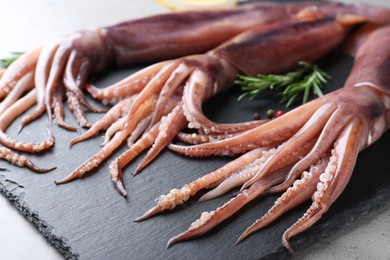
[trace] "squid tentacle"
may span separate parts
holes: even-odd
[[[221,155],[230,155],[230,156],[241,153],[259,146],[271,146],[279,144],[286,140],[296,133],[305,123],[319,107],[324,104],[322,100],[315,100],[290,112],[280,117],[265,124],[226,140],[185,147],[173,144],[169,145],[169,149],[180,154],[188,156],[198,156]]]
[[[123,125],[122,129],[114,135],[113,139],[106,144],[102,149],[102,150],[85,162],[74,171],[70,175],[64,179],[56,182],[58,184],[63,184],[82,176],[87,172],[98,166],[102,162],[117,148],[118,148],[125,139],[133,132],[143,119],[151,115],[152,111],[156,104],[158,96],[157,94],[168,80],[172,72],[176,69],[180,62],[179,60],[176,61],[168,62],[148,83],[142,91],[133,102],[127,115],[123,118],[125,123]]]
[[[245,230],[245,232],[241,235],[237,241],[237,243],[241,242],[244,239],[251,234],[263,228],[271,223],[283,214],[300,204],[310,199],[312,195],[316,190],[317,184],[319,180],[320,174],[324,172],[326,167],[329,162],[328,156],[324,156],[316,165],[311,167],[309,171],[303,171],[300,179],[296,179],[291,187],[290,187],[278,198],[274,204],[265,215]]]
[[[83,163],[75,170],[70,174],[61,180],[54,182],[58,185],[67,183],[83,176],[88,172],[97,167],[123,142],[126,138],[128,134],[126,130],[122,130],[115,135],[113,139],[102,148],[98,153],[94,155]]]
[[[150,125],[150,123],[152,119],[152,115],[150,115],[141,120],[137,126],[131,134],[127,140],[127,143],[128,147],[131,147],[134,143],[147,129]],[[116,122],[120,122],[121,124],[122,127],[125,121],[121,122],[119,120]],[[105,140],[106,142],[106,139]]]
[[[47,128],[49,136],[46,140],[39,143],[25,143],[14,140],[8,135],[5,132],[8,127],[14,119],[35,104],[36,100],[36,93],[35,89],[34,89],[13,104],[5,111],[0,116],[0,120],[1,124],[0,129],[0,142],[4,145],[12,149],[21,151],[34,153],[46,150],[53,146],[55,141],[54,136],[51,131]]]
[[[229,163],[222,167],[190,183],[185,185],[180,189],[172,189],[169,194],[160,196],[156,206],[149,210],[143,215],[134,221],[143,221],[168,209],[172,209],[188,200],[192,196],[193,196],[199,191],[219,182],[232,174],[236,171],[242,168],[247,164],[252,162],[269,149],[263,148],[257,148],[250,151]]]
[[[133,119],[138,111],[138,107],[144,103],[153,100],[153,106],[154,108],[157,101],[157,96],[163,86],[163,82],[164,83],[169,79],[170,75],[177,67],[179,63],[178,61],[174,61],[169,63],[165,66],[157,73],[155,77],[150,80],[150,81],[140,94],[138,95],[126,117],[126,122],[123,128],[134,128],[135,124],[139,123]]]
[[[134,175],[138,174],[143,168],[153,160],[166,145],[168,143],[174,138],[175,134],[171,134],[178,132],[185,126],[185,122],[184,118],[180,117],[182,110],[179,108],[182,106],[177,106],[172,112],[167,115],[167,119],[163,119],[157,124],[156,124],[148,131],[132,146],[122,155],[110,164],[110,170],[113,182],[114,182],[118,190],[125,197],[127,193],[123,186],[122,173],[122,169],[142,151],[153,144],[153,147],[149,151],[145,158],[141,162],[135,171]]]
[[[242,185],[249,180],[259,171],[261,166],[265,163],[268,158],[276,153],[276,149],[274,148],[267,151],[263,151],[262,155],[259,158],[248,164],[244,167],[240,169],[223,180],[217,187],[201,196],[197,202],[203,202],[215,198],[224,194],[234,188],[238,187]]]
[[[105,88],[99,88],[95,87],[91,84],[86,84],[85,86],[86,90],[90,93],[92,97],[98,100],[108,100],[120,98],[124,98],[128,96],[140,93],[147,85],[151,79],[155,77],[158,72],[170,62],[160,62],[135,73],[128,77],[122,80],[115,84]]]
[[[229,138],[230,138],[239,134],[241,134],[241,131],[236,134],[226,134],[210,135],[191,133],[185,133],[181,132],[176,136],[177,140],[178,140],[187,144],[195,145],[200,144],[206,143],[223,140]]]
[[[69,56],[71,51],[69,44],[60,43],[59,46],[54,55],[52,65],[51,63],[51,68],[45,88],[45,97],[44,102],[45,100],[46,111],[50,121],[52,118],[51,104],[55,89],[58,85],[58,80],[63,74],[64,69]]]
[[[39,47],[30,52],[25,54],[17,60],[11,64],[7,70],[3,71],[3,75],[0,78],[0,100],[9,94],[23,77],[27,74],[34,71],[39,57],[43,47]]]
[[[326,152],[326,150],[330,148],[341,131],[352,117],[351,115],[344,115],[342,109],[337,109],[329,119],[329,120],[322,131],[321,134],[312,150],[301,160],[293,167],[287,176],[285,181],[281,184],[271,188],[270,191],[275,192],[279,192],[287,189],[302,171],[308,168]]]
[[[52,65],[55,54],[58,49],[62,38],[51,42],[45,46],[44,46],[40,55],[37,59],[35,74],[35,83],[37,94],[37,106],[33,112],[23,117],[19,127],[20,132],[26,125],[35,120],[44,114],[46,110],[45,103],[45,91],[49,76],[50,70],[50,66]]]
[[[256,175],[242,186],[242,190],[243,190],[250,186],[258,180],[265,174],[272,172],[273,167],[283,165],[287,165],[293,163],[295,164],[301,157],[306,155],[312,148],[314,144],[313,139],[316,139],[323,127],[327,122],[327,121],[336,109],[334,105],[330,104],[326,104],[317,110],[302,128],[293,136],[288,140],[279,146],[276,152],[273,156],[269,158],[262,168],[258,171]]]
[[[112,177],[112,180],[116,186],[120,194],[127,197],[127,192],[124,187],[123,182],[123,176],[122,169],[131,161],[143,151],[147,148],[151,146],[155,140],[158,134],[159,128],[160,123],[156,123],[155,125],[146,132],[143,135],[140,139],[125,152],[113,161],[111,162],[109,167],[110,173]]]
[[[73,172],[63,179],[59,181],[55,181],[56,184],[64,184],[74,180],[83,176],[88,172],[97,167],[105,160],[109,157],[112,152],[120,146],[123,142],[131,133],[135,128],[137,124],[133,124],[132,127],[124,127],[118,132],[114,136],[98,153],[94,155],[83,163],[78,167]],[[155,106],[155,99],[147,100],[138,107],[133,119],[133,121],[138,122],[144,118],[151,113],[151,109]]]
[[[152,147],[148,152],[144,159],[140,163],[136,169],[133,175],[140,173],[161,151],[163,149],[173,140],[177,133],[183,129],[187,123],[184,116],[181,104],[178,104],[167,116],[162,118],[160,124],[159,129],[159,133]]]
[[[221,182],[217,187],[210,191],[206,193],[199,198],[198,202],[203,202],[220,196],[233,189],[242,185],[246,182],[250,180],[259,170],[262,165],[266,162],[266,160],[276,152],[274,148],[268,151],[263,152],[262,156],[246,166],[235,173],[231,175]],[[286,172],[284,168],[278,170],[282,172]]]
[[[86,81],[89,70],[90,65],[89,61],[80,57],[77,57],[77,51],[72,51],[69,58],[65,71],[64,76],[64,85],[68,91],[72,92],[74,96],[78,99],[79,103],[84,106],[87,110],[91,112],[98,113],[106,112],[106,109],[99,109],[92,107],[86,99],[85,95],[81,91],[80,87],[84,85]]]
[[[118,103],[114,106],[106,113],[105,113],[103,117],[95,123],[84,133],[77,137],[72,140],[71,139],[70,145],[73,145],[77,143],[88,139],[94,136],[100,131],[107,128],[108,127],[117,120],[125,114],[127,113],[135,97],[136,96],[132,96],[132,97],[127,98]]]
[[[103,143],[100,145],[102,146],[106,145],[110,140],[117,132],[121,131],[123,126],[126,121],[124,117],[122,117],[115,122],[107,129],[105,134],[103,138]],[[138,130],[136,129],[143,123],[142,121],[144,120],[141,120],[139,124],[136,126],[134,131]]]
[[[65,115],[63,102],[64,98],[64,89],[60,87],[58,87],[55,92],[52,103],[53,113],[53,123],[69,131],[79,131],[79,129],[65,122]]]
[[[320,176],[320,181],[317,185],[317,191],[315,191],[312,197],[313,202],[308,210],[295,224],[285,231],[282,242],[287,249],[291,252],[293,252],[292,248],[289,242],[290,238],[300,233],[310,227],[327,211],[330,206],[338,197],[344,189],[348,182],[351,176],[353,168],[355,164],[358,153],[362,147],[363,126],[361,121],[354,119],[343,130],[336,142],[333,157],[331,159],[329,164],[323,175]]]
[[[193,222],[188,230],[170,239],[167,244],[167,248],[168,248],[177,243],[192,238],[197,237],[207,232],[231,216],[239,210],[245,205],[259,196],[266,190],[280,181],[284,176],[285,171],[276,172],[274,173],[279,173],[279,176],[266,176],[262,179],[257,182],[248,189],[240,193],[222,206],[218,208],[214,211],[208,212],[203,212],[200,218]]]
[[[89,128],[93,125],[92,124],[87,118],[83,110],[79,101],[75,95],[70,91],[68,90],[66,91],[67,103],[70,110],[74,116],[79,126],[85,128]]]
[[[155,111],[150,125],[154,125],[158,121],[160,120],[164,113],[166,107],[170,99],[181,85],[186,78],[192,73],[193,68],[189,67],[182,63],[171,73],[170,77],[167,81],[161,90],[157,101]]]
[[[24,92],[31,90],[34,86],[34,76],[33,72],[29,72],[20,79],[15,85],[12,91],[4,98],[0,104],[0,114],[1,114],[10,106],[21,97]]]
[[[27,167],[31,170],[38,173],[47,173],[57,168],[53,167],[48,169],[41,168],[37,166],[33,163],[25,156],[18,154],[13,151],[9,149],[4,147],[0,147],[0,159],[5,160],[13,165],[15,165],[19,167]]]
[[[268,120],[259,120],[250,125],[242,125],[240,126],[244,130],[240,131],[237,131],[237,130],[223,134],[205,134],[189,133],[185,133],[181,132],[175,137],[180,141],[189,144],[195,145],[199,144],[212,142],[219,141],[233,137],[243,133],[268,122]]]

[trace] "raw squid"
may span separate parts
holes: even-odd
[[[135,175],[146,167],[166,146],[178,153],[188,156],[229,155],[244,154],[217,170],[159,198],[156,206],[138,219],[140,221],[183,203],[200,190],[216,187],[202,197],[201,201],[209,200],[241,185],[241,192],[227,203],[214,211],[205,213],[185,232],[171,239],[168,246],[203,234],[229,217],[250,201],[261,195],[279,192],[285,192],[267,214],[244,232],[239,241],[268,224],[285,212],[311,198],[314,202],[304,216],[283,234],[283,244],[291,251],[290,238],[313,225],[338,197],[348,182],[359,152],[377,140],[389,126],[389,64],[390,28],[381,25],[390,23],[390,9],[365,5],[347,5],[305,2],[285,4],[265,3],[243,5],[237,8],[212,11],[192,11],[149,17],[91,31],[83,31],[60,38],[25,54],[3,73],[0,82],[1,113],[0,142],[12,149],[27,152],[40,152],[54,146],[54,137],[49,131],[49,138],[39,143],[24,143],[16,141],[5,132],[14,119],[36,104],[35,111],[23,118],[20,129],[46,112],[50,119],[59,126],[72,131],[78,130],[64,121],[63,102],[65,98],[79,125],[90,129],[71,141],[72,145],[92,137],[102,130],[106,130],[103,148],[57,184],[63,184],[81,177],[101,164],[125,141],[130,148],[110,164],[112,179],[121,195],[127,195],[122,180],[122,169],[144,150],[151,148],[136,170]],[[366,22],[375,23],[375,31],[358,44],[355,65],[344,88],[312,101],[274,120],[264,120],[230,124],[219,124],[208,119],[202,112],[202,104],[211,97],[231,87],[237,74],[282,73],[294,68],[299,61],[314,62],[336,48],[346,39],[353,28]],[[90,76],[110,67],[157,62],[111,86],[99,88],[87,82]],[[85,110],[104,113],[106,109],[96,108],[88,102],[83,92],[84,88],[94,99],[113,106],[97,123],[91,124],[84,114]],[[0,155],[12,163],[42,172],[28,160],[5,148]],[[196,145],[184,146],[170,144],[176,135],[180,140]],[[186,126],[198,132],[188,135],[180,133]]]
[[[170,193],[159,198],[157,205],[136,221],[141,221],[167,209],[171,209],[187,200],[201,189],[217,186],[215,189],[205,194],[200,200],[204,201],[219,196],[232,189],[241,186],[241,192],[228,202],[214,211],[202,213],[201,217],[190,225],[188,230],[171,239],[168,243],[168,247],[178,242],[202,235],[232,215],[249,202],[261,195],[284,192],[268,212],[251,226],[239,237],[238,242],[269,224],[283,214],[300,204],[311,199],[312,203],[306,213],[283,234],[283,243],[289,251],[293,252],[288,240],[310,227],[325,213],[342,192],[350,179],[358,153],[375,142],[390,127],[390,87],[390,77],[386,72],[390,66],[390,25],[374,31],[358,49],[353,69],[343,88],[312,101],[272,121],[241,134],[224,140],[184,147],[176,145],[169,145],[172,150],[189,156],[218,155],[225,154],[227,149],[232,154],[238,153],[237,147],[256,147],[237,159],[219,169],[184,186],[180,189],[173,189]]]

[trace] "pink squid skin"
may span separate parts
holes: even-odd
[[[269,24],[273,22],[287,20],[308,6],[313,6],[312,2],[286,4],[264,3],[240,6],[234,9],[227,9],[215,11],[195,11],[160,15],[127,22],[112,26],[91,31],[82,31],[57,39],[42,47],[27,53],[8,68],[0,81],[0,93],[9,93],[25,75],[34,74],[35,87],[37,91],[36,110],[22,120],[20,130],[26,124],[36,119],[46,111],[53,122],[68,130],[77,130],[65,122],[62,103],[65,93],[68,105],[81,127],[87,127],[91,125],[84,113],[84,109],[95,112],[103,112],[104,110],[94,108],[86,100],[82,91],[85,83],[92,74],[97,73],[113,65],[122,66],[170,58],[207,51],[238,34],[262,24]],[[111,87],[99,90],[89,84],[88,90],[95,99],[124,99],[127,95],[140,93],[153,76],[158,72],[159,68],[155,68],[150,74],[138,79],[131,83],[125,80]],[[361,10],[354,5],[346,6],[330,3],[315,3],[317,9],[324,10],[324,14],[333,16],[347,12],[355,12],[359,14]],[[371,19],[385,20],[384,12],[381,8],[368,7]],[[152,122],[156,123],[161,116],[161,106],[159,101],[158,105],[159,114],[153,118]],[[233,81],[233,77],[221,80],[227,82]],[[146,31],[151,33],[140,35],[140,31]],[[219,86],[228,86],[228,84],[219,84]],[[205,99],[211,95],[206,93]],[[243,126],[249,128],[251,124]],[[214,90],[213,94],[220,90]],[[34,152],[33,149],[26,152]],[[236,129],[236,125],[231,126]],[[239,126],[238,130],[243,129]]]
[[[340,44],[347,34],[350,28],[335,21],[333,16],[328,18],[304,21],[300,20],[296,21],[286,21],[250,30],[234,38],[222,46],[212,51],[212,54],[224,58],[236,67],[243,74],[254,76],[260,73],[265,74],[274,74],[283,73],[292,69],[296,66],[297,61],[302,60],[309,62],[317,60]],[[311,34],[306,32],[311,30]]]
[[[120,66],[165,60],[194,54],[203,53],[216,47],[222,43],[243,32],[257,25],[271,23],[277,21],[284,20],[294,15],[305,7],[312,5],[311,2],[283,4],[265,2],[239,6],[233,9],[228,9],[204,11],[188,11],[159,15],[137,20],[122,23],[97,30],[97,32],[106,42],[113,54],[116,66]],[[323,5],[329,5],[335,8],[338,4],[331,4],[327,3]],[[138,32],[147,32],[145,35]]]
[[[214,211],[202,213],[201,218],[195,221],[188,230],[172,238],[168,243],[168,248],[176,243],[202,235],[235,213],[250,201],[261,195],[279,192],[285,192],[265,216],[258,220],[241,235],[238,242],[269,224],[280,216],[303,202],[312,199],[312,204],[304,215],[283,234],[283,244],[293,254],[289,239],[309,228],[324,214],[344,190],[352,174],[358,153],[372,144],[390,127],[390,94],[389,90],[390,80],[388,73],[390,66],[390,25],[375,30],[361,45],[356,54],[355,63],[344,87],[313,101],[276,119],[272,128],[272,121],[243,134],[224,140],[191,146],[182,150],[175,145],[173,149],[187,155],[200,155],[203,151],[209,154],[218,154],[222,146],[229,151],[234,140],[242,140],[241,144],[250,143],[261,129],[267,129],[272,133],[279,128],[288,128],[290,118],[300,119],[300,115],[295,113],[296,110],[309,110],[314,107],[310,120],[305,119],[305,125],[291,133],[285,133],[285,140],[278,145],[271,145],[276,149],[259,163],[252,176],[241,188],[241,193]],[[155,215],[164,210],[173,208],[183,202],[183,197],[193,196],[197,192],[196,186],[192,187],[186,185],[181,189],[174,189],[168,195],[160,197],[157,205],[137,220],[143,220]],[[274,170],[285,166],[289,168],[283,178]],[[235,174],[242,178],[247,175],[245,168]],[[302,138],[310,146],[308,151],[302,148]],[[236,178],[238,182],[229,184],[239,186],[243,179]],[[268,135],[266,143],[271,144],[273,137]],[[264,181],[271,182],[269,187],[263,188]],[[224,179],[213,178],[211,182],[220,182]],[[310,145],[310,141],[314,135],[316,141]],[[320,126],[320,131],[314,130]],[[260,144],[255,149],[262,148]]]
[[[154,16],[147,18],[135,20],[104,28],[88,31],[82,31],[62,37],[32,51],[26,53],[9,67],[0,80],[0,97],[6,96],[24,76],[30,73],[34,74],[34,79],[37,92],[37,106],[34,112],[26,116],[22,119],[20,128],[39,117],[46,111],[50,120],[54,117],[54,123],[68,130],[76,130],[64,122],[63,108],[60,104],[62,99],[57,93],[65,92],[68,104],[81,127],[87,127],[91,125],[84,113],[84,109],[94,112],[104,112],[104,110],[94,108],[86,100],[82,91],[85,83],[91,75],[113,66],[122,66],[155,61],[203,52],[211,49],[234,36],[258,24],[264,24],[286,19],[295,14],[293,10],[298,10],[312,4],[308,2],[300,4],[286,4],[264,3],[249,5],[244,5],[237,8],[212,11],[192,11]],[[121,91],[114,91],[109,98],[124,98]],[[141,85],[135,92],[141,91],[145,84]],[[65,88],[65,91],[57,91],[58,88]],[[323,5],[338,6],[327,3]]]
[[[285,56],[283,70],[293,69],[300,60],[309,59],[309,61],[320,58],[338,46],[346,36],[352,24],[343,25],[337,18],[322,18],[309,10],[310,18],[291,18],[283,22],[278,22],[271,25],[265,25],[255,28],[244,34],[251,37],[240,37],[208,53],[201,55],[194,55],[175,60],[164,62],[162,68],[155,73],[155,65],[139,72],[140,76],[149,70],[156,74],[142,91],[132,105],[122,129],[113,139],[106,143],[102,150],[87,160],[66,177],[55,183],[63,184],[81,177],[94,168],[98,167],[130,134],[141,120],[151,115],[156,119],[151,124],[157,123],[166,113],[159,114],[157,118],[155,116],[159,111],[163,111],[167,101],[173,97],[175,92],[182,96],[182,112],[191,127],[199,129],[207,134],[212,133],[225,134],[239,132],[244,128],[249,129],[247,134],[252,131],[250,125],[256,126],[264,122],[236,124],[218,124],[207,119],[202,113],[202,103],[210,97],[227,89],[232,85],[237,73],[246,71],[234,66],[229,59],[225,59],[223,53],[229,53],[231,44],[233,49],[238,45],[242,44],[243,53],[258,53],[253,58],[264,56],[264,63],[259,64],[256,72],[269,71],[266,64],[279,64],[280,58]],[[166,141],[152,147],[159,151],[173,139],[184,126],[169,130],[163,131],[159,133]],[[163,94],[165,89],[170,93],[160,107],[157,107],[158,101]],[[233,153],[236,154],[252,148],[248,146],[238,144],[239,148],[235,149]],[[111,175],[115,176],[119,175],[113,170],[121,170],[118,165],[112,165]],[[278,50],[276,55],[267,55],[271,50]],[[280,70],[276,67],[272,67],[271,71],[276,73]],[[137,77],[137,73],[128,78],[133,79]],[[120,183],[121,194],[126,194],[123,190]],[[255,45],[254,49],[244,47]],[[308,56],[307,49],[313,49]],[[152,160],[159,154],[155,152]],[[293,49],[295,55],[289,55]],[[354,23],[361,23],[360,18]],[[331,34],[333,40],[328,40]],[[150,145],[143,145],[144,149]],[[114,180],[123,181],[115,177]],[[142,108],[145,104],[148,108]],[[155,140],[161,140],[160,136]],[[283,138],[275,142],[283,141]],[[272,46],[268,43],[272,41]]]
[[[91,31],[79,32],[52,42],[48,45],[27,54],[7,70],[0,82],[0,90],[9,93],[24,75],[34,74],[36,89],[30,92],[33,99],[19,107],[17,103],[2,115],[6,123],[12,123],[13,111],[27,110],[36,100],[38,107],[31,120],[45,111],[57,113],[50,103],[66,92],[80,122],[88,123],[84,118],[82,108],[93,111],[81,91],[88,77],[111,66],[122,66],[184,56],[176,60],[163,62],[147,68],[122,82],[102,90],[103,94],[90,85],[87,90],[97,99],[124,98],[131,92],[134,98],[124,114],[111,110],[111,115],[103,120],[112,123],[117,119],[125,122],[106,143],[102,150],[57,184],[62,184],[83,176],[87,172],[96,167],[130,136],[145,119],[151,118],[150,126],[143,125],[144,133],[132,147],[110,165],[114,182],[123,195],[127,194],[122,182],[122,167],[145,149],[152,145],[145,164],[149,163],[174,137],[188,123],[202,135],[214,137],[202,144],[188,147],[170,146],[172,150],[189,156],[232,155],[248,152],[229,164],[179,189],[174,189],[159,201],[157,206],[137,220],[141,221],[184,202],[201,189],[210,188],[228,183],[222,190],[243,185],[240,194],[216,210],[202,215],[188,230],[170,240],[168,245],[201,235],[231,216],[251,200],[265,194],[285,192],[267,214],[244,232],[239,241],[263,227],[265,222],[273,220],[304,201],[312,199],[313,203],[303,217],[284,233],[283,242],[287,249],[293,252],[288,240],[313,225],[328,209],[343,191],[349,180],[359,152],[379,139],[390,126],[390,77],[388,73],[390,66],[390,27],[377,30],[359,47],[354,67],[344,88],[317,99],[273,121],[223,125],[212,122],[203,115],[201,107],[205,100],[231,86],[236,73],[281,73],[293,68],[299,60],[314,61],[338,46],[346,36],[352,26],[365,20],[382,23],[390,23],[389,9],[355,5],[347,6],[325,3],[309,9],[302,16],[292,17],[313,3],[283,5],[264,3],[230,10],[202,12],[187,12],[151,17]],[[4,144],[27,151],[39,151],[55,144],[51,136],[46,145],[15,143],[6,136]],[[14,157],[8,160],[20,166],[26,165],[36,171],[48,171],[36,167],[24,158]],[[107,126],[103,121],[88,136]],[[66,126],[59,111],[59,122]],[[58,83],[64,74],[64,86]],[[7,150],[3,157],[12,154]],[[141,35],[139,31],[150,32]],[[60,87],[67,91],[58,91]]]
[[[91,31],[81,31],[55,40],[25,54],[11,65],[6,71],[1,70],[0,87],[0,98],[4,99],[7,95],[17,96],[16,92],[20,92],[18,85],[24,84],[25,78],[32,76],[36,91],[36,101],[29,105],[37,104],[35,111],[22,119],[20,128],[39,117],[46,111],[55,124],[72,131],[77,130],[65,122],[62,104],[64,97],[81,127],[87,127],[91,125],[84,113],[84,109],[97,112],[103,111],[90,106],[81,91],[90,76],[114,65],[121,66],[154,61],[207,51],[239,33],[259,23],[267,23],[288,18],[294,14],[288,10],[312,4],[308,2],[303,4],[285,4],[265,3],[243,6],[233,9],[215,11],[187,12],[162,15],[127,22],[112,26]],[[4,145],[11,144],[13,148],[23,147],[25,152],[37,152],[37,149],[29,149],[38,146],[47,149],[51,148],[44,143],[32,144],[24,143],[23,145],[4,133],[2,140]],[[10,107],[17,99],[8,97],[7,103]],[[7,120],[11,123],[17,115],[10,113]],[[145,85],[141,85],[133,94],[139,93]]]

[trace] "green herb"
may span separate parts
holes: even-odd
[[[0,59],[0,66],[4,68],[5,68],[9,67],[12,63],[22,55],[25,53],[21,52],[12,52],[10,56],[5,58]]]
[[[294,71],[288,73],[284,75],[264,75],[260,74],[255,77],[246,76],[242,75],[238,75],[238,79],[234,82],[245,92],[237,99],[240,100],[248,95],[250,100],[267,90],[275,90],[277,96],[281,96],[281,103],[285,103],[287,107],[291,106],[299,96],[303,96],[302,99],[303,104],[307,102],[310,94],[312,92],[319,97],[323,95],[321,89],[326,82],[332,78],[316,65],[301,61],[298,64],[298,68]]]

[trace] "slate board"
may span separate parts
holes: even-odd
[[[41,175],[0,162],[0,167],[10,169],[5,172],[0,172],[0,190],[38,229],[63,256],[70,259],[204,259],[211,257],[218,259],[236,259],[289,258],[288,254],[281,244],[281,237],[284,231],[304,213],[309,203],[297,208],[274,224],[250,237],[238,246],[234,246],[236,239],[245,229],[268,210],[275,200],[276,196],[257,199],[245,207],[235,215],[204,236],[175,246],[167,250],[165,246],[169,238],[187,229],[192,222],[204,211],[210,211],[223,204],[231,194],[202,204],[195,203],[199,195],[183,206],[142,223],[135,223],[131,221],[155,205],[154,199],[175,187],[179,187],[213,170],[231,160],[231,158],[186,158],[165,150],[149,167],[136,177],[130,176],[140,158],[124,170],[124,181],[129,193],[126,199],[119,195],[112,184],[108,172],[108,161],[96,171],[84,178],[63,186],[57,186],[52,182],[67,175],[85,160],[99,150],[100,137],[69,147],[68,142],[77,135],[52,126],[56,139],[55,147],[43,155],[29,156],[40,166],[50,167],[56,165],[58,169],[50,173]],[[375,145],[360,154],[353,176],[344,193],[316,225],[307,231],[292,239],[293,248],[298,252],[371,211],[387,203],[390,197],[390,175],[388,171],[390,164],[386,150],[390,145],[390,134],[386,133]],[[236,122],[250,120],[254,113],[260,113],[264,116],[268,108],[278,109],[279,105],[272,95],[253,101],[236,102],[240,92],[236,87],[214,98],[205,104],[205,112],[212,119],[219,122]],[[326,87],[328,92],[342,85],[352,64],[352,60],[339,54],[333,54],[318,63],[333,76],[333,81]],[[18,138],[22,140],[42,140],[45,136],[46,116],[25,128]],[[135,70],[125,69],[109,72],[96,81],[98,85],[105,86],[122,78]],[[10,134],[15,135],[18,124],[17,120],[9,130]],[[89,118],[94,121],[102,115],[87,114]],[[73,118],[67,113],[67,121],[74,123]],[[110,159],[120,154],[118,150]]]

